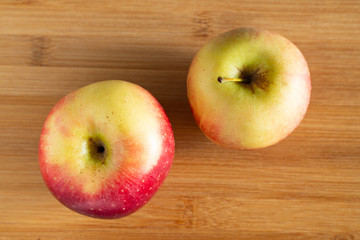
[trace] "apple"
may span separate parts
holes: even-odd
[[[79,89],[69,94],[62,99],[53,107],[46,120],[41,133],[39,148],[39,162],[43,179],[52,194],[63,204],[72,210],[84,215],[97,218],[118,218],[131,214],[146,204],[160,187],[168,173],[174,157],[174,141],[172,128],[168,118],[158,101],[146,90],[136,84],[117,80],[112,80],[94,83]]]
[[[310,75],[306,60],[298,48],[287,39],[277,34],[264,30],[245,28],[240,28],[219,35],[202,47],[193,59],[188,73],[187,86],[188,97],[195,120],[203,132],[208,138],[221,146],[238,149],[253,149],[266,147],[274,144],[285,138],[297,127],[304,117],[310,100],[311,84]]]

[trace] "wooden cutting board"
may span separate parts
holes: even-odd
[[[360,4],[359,0],[297,1],[249,1],[203,1],[199,0],[187,1],[140,0],[134,1],[105,0],[91,1],[60,0],[1,0],[0,6],[0,239],[206,239],[290,240],[295,239],[360,240]],[[149,90],[163,105],[172,123],[176,141],[176,154],[172,169],[162,188],[146,206],[131,216],[116,220],[101,220],[84,217],[65,208],[52,197],[43,183],[38,166],[37,149],[41,127],[50,109],[62,96],[82,86],[105,79],[121,79],[137,83]],[[312,94],[310,106],[303,122],[287,139],[276,145],[262,150],[242,151],[223,149],[207,140],[196,125],[191,114],[186,95],[186,77],[190,62],[197,50],[212,37],[231,29],[244,26],[263,28],[279,33],[294,42],[302,51],[308,61],[312,78]]]

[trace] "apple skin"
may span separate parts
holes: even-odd
[[[72,210],[84,215],[96,218],[119,218],[131,214],[146,204],[156,192],[166,177],[173,161],[175,144],[171,125],[167,116],[158,101],[147,91],[138,85],[123,81],[115,80],[109,80],[95,83],[79,89],[67,95],[57,103],[47,117],[41,133],[39,148],[39,162],[43,179],[52,194],[63,204]]]
[[[245,28],[240,28],[221,34],[213,39],[201,48],[192,61],[188,74],[187,85],[188,99],[196,122],[204,134],[211,140],[224,147],[238,149],[253,149],[266,147],[274,144],[285,138],[299,125],[305,114],[310,101],[311,85],[310,75],[306,60],[298,48],[287,39],[277,34],[264,30]],[[218,82],[218,77],[239,78],[248,79],[244,82]]]

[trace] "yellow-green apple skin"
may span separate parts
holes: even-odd
[[[225,147],[239,149],[251,149],[267,147],[278,142],[286,137],[297,127],[304,117],[310,100],[311,86],[310,75],[306,60],[298,48],[287,39],[277,34],[268,31],[248,28],[240,28],[217,36],[201,48],[194,58],[189,70],[187,82],[188,99],[195,119],[200,128],[209,139]],[[242,79],[243,82],[230,81],[219,83],[223,77]]]
[[[41,133],[39,148],[39,159],[41,172],[45,183],[53,195],[62,203],[69,208],[77,212],[91,217],[102,218],[118,218],[131,214],[147,203],[159,188],[167,175],[173,161],[175,144],[172,129],[168,118],[158,101],[146,90],[136,84],[117,80],[111,80],[94,83],[79,89],[67,95],[55,105],[46,120]]]

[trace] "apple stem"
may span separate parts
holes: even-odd
[[[239,78],[233,78],[223,77],[219,76],[217,79],[219,83],[234,82],[244,82],[244,80]]]

